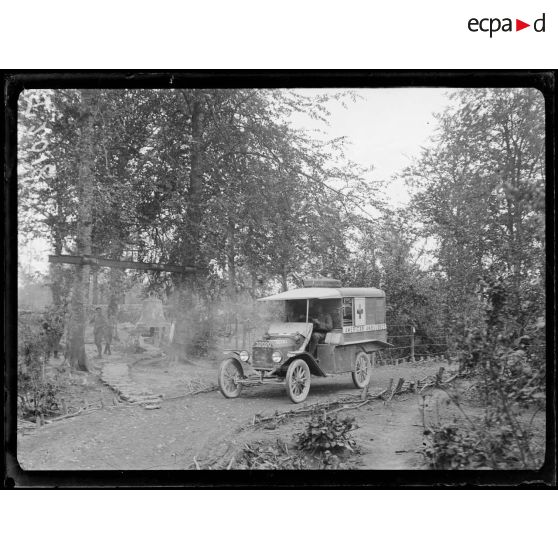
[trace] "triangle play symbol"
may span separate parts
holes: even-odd
[[[516,31],[519,31],[526,28],[530,26],[531,25],[522,21],[523,20],[516,19]]]

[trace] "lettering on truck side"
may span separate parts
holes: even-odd
[[[380,330],[387,329],[387,327],[385,323],[381,324],[370,324],[358,326],[343,326],[343,333],[354,333],[361,332],[376,331]]]

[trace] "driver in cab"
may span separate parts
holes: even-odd
[[[331,315],[325,311],[323,303],[318,302],[315,306],[311,315],[311,321],[313,325],[313,332],[307,348],[307,352],[315,356],[317,345],[325,339],[327,333],[333,329],[333,321]]]

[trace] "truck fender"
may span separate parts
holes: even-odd
[[[288,368],[292,361],[299,359],[304,360],[308,365],[310,369],[311,374],[324,377],[328,375],[321,369],[321,368],[313,356],[306,352],[304,352],[292,356],[287,358],[282,365],[282,367]]]
[[[389,343],[379,340],[375,340],[371,341],[360,342],[357,346],[361,349],[368,353],[374,352],[379,350],[393,347],[393,345]]]
[[[221,358],[221,363],[226,360],[231,359],[235,360],[241,367],[242,372],[243,376],[246,376],[249,369],[249,365],[241,360],[239,356],[240,351],[231,350],[227,351],[224,351],[224,355],[222,359]]]

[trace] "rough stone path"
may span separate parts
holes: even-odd
[[[104,364],[101,374],[101,381],[115,391],[119,396],[123,400],[130,403],[137,403],[146,408],[151,409],[155,409],[159,408],[163,397],[161,394],[155,394],[144,387],[138,386],[131,376],[130,371],[129,364],[124,362],[109,362]]]

